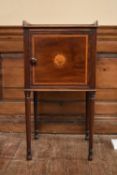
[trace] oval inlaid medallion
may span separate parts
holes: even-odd
[[[57,54],[54,58],[54,63],[58,68],[62,68],[66,61],[66,60],[65,56],[61,54]]]

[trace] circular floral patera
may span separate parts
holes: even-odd
[[[54,63],[58,68],[62,68],[66,61],[66,59],[64,55],[62,54],[57,54],[54,58]]]

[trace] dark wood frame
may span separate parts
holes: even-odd
[[[55,25],[57,26],[49,25],[46,26],[42,25],[32,25],[25,23],[24,24],[24,50],[25,58],[24,62],[25,66],[25,90],[24,88],[25,94],[25,107],[26,123],[27,153],[27,160],[31,160],[32,159],[31,146],[31,92],[33,92],[34,106],[34,135],[36,140],[38,137],[38,130],[37,126],[38,114],[38,108],[37,110],[38,102],[38,92],[43,91],[82,91],[86,93],[86,131],[85,129],[86,136],[86,140],[89,140],[89,149],[88,160],[92,160],[93,150],[93,129],[94,115],[94,111],[95,89],[95,77],[96,57],[96,34],[97,24],[93,25]],[[79,29],[84,32],[85,31],[89,32],[92,36],[91,44],[92,50],[91,48],[92,52],[90,54],[90,61],[88,65],[89,73],[88,71],[89,80],[87,84],[88,85],[80,85],[68,86],[70,85],[62,86],[53,86],[49,85],[43,86],[32,85],[31,82],[31,71],[30,67],[31,65],[30,61],[31,55],[30,56],[31,45],[30,36],[31,38],[30,32],[38,32],[38,29],[42,31],[44,30],[52,32],[58,30],[61,34],[61,30],[70,31],[71,33]]]

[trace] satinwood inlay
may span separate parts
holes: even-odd
[[[66,57],[65,56],[61,54],[57,54],[54,58],[54,63],[57,67],[58,68],[62,68],[64,65],[66,61]]]

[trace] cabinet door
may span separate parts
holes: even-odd
[[[88,77],[87,79],[88,65],[87,67],[88,61],[88,35],[82,34],[43,34],[37,33],[32,35],[32,59],[36,60],[36,63],[32,65],[32,85],[87,85]]]

